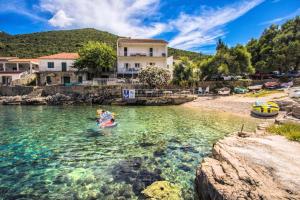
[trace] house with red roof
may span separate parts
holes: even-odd
[[[79,54],[77,53],[70,53],[62,52],[64,53],[60,53],[51,55],[43,56],[38,58],[39,63],[38,82],[41,85],[52,85],[77,83],[81,83],[87,79],[87,74],[85,73],[77,73],[77,70],[74,68],[74,64],[75,60],[79,58]]]

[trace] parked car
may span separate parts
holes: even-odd
[[[205,80],[210,81],[218,81],[223,80],[221,75],[215,74],[213,75],[211,75],[205,78]]]
[[[279,71],[273,71],[271,74],[272,78],[280,78],[284,76],[286,74]]]
[[[222,79],[226,81],[228,81],[233,80],[233,76],[229,75],[222,75]]]
[[[258,79],[259,80],[264,79],[268,79],[272,78],[272,74],[268,73],[260,72],[256,72],[255,74],[251,75],[251,78],[254,79]]]
[[[300,71],[299,70],[297,71],[289,71],[287,74],[288,77],[291,78],[296,78],[300,77]]]

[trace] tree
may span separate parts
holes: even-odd
[[[211,58],[204,60],[198,64],[198,66],[201,70],[202,72],[202,76],[200,77],[204,78],[207,76],[219,74],[220,75],[227,75],[231,74],[238,75],[244,73],[254,73],[255,70],[251,64],[251,55],[248,51],[247,48],[242,45],[236,45],[235,47],[229,48],[223,42],[219,40],[217,44],[217,50],[216,55]]]
[[[109,46],[104,43],[98,42],[93,42],[89,41],[91,42],[86,43],[79,51],[80,58],[75,61],[74,66],[76,69],[77,67],[78,72],[86,72],[90,73],[93,77],[97,77],[101,76],[102,72],[112,68],[115,64],[116,60],[116,55],[114,50]]]
[[[270,72],[276,70],[283,72],[294,70],[298,70],[300,67],[300,17],[298,16],[293,19],[289,20],[281,26],[273,25],[266,29],[258,40],[253,39],[247,43],[247,48],[252,56],[251,60],[253,65],[257,71]]]
[[[230,49],[230,53],[232,57],[232,63],[230,63],[230,72],[233,74],[249,73],[251,74],[255,72],[255,70],[252,65],[251,62],[251,55],[247,50],[247,48],[243,46],[238,44],[238,45]]]
[[[197,67],[196,64],[187,57],[180,57],[179,62],[175,64],[173,72],[173,83],[178,85],[185,86],[190,85],[200,76],[198,75],[199,71],[196,67]]]
[[[138,76],[140,81],[145,84],[146,84],[152,88],[157,88],[167,86],[170,80],[170,78],[171,76],[169,71],[160,67],[152,66],[147,66],[147,67],[142,69]]]

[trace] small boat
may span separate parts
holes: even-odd
[[[248,92],[248,89],[243,87],[235,87],[234,90],[235,93],[238,94],[244,94]]]
[[[264,85],[251,85],[253,86],[249,86],[248,88],[250,91],[257,90],[261,90],[263,86]]]
[[[220,89],[219,88],[218,93],[220,95],[230,95],[231,90],[230,89],[230,88],[225,87]]]
[[[117,126],[118,124],[119,123],[115,122],[109,125],[104,125],[104,126],[100,124],[99,127],[103,129],[108,128],[112,128]]]
[[[270,89],[276,89],[280,88],[280,83],[276,82],[266,82],[263,86],[265,87],[263,88]]]
[[[255,103],[252,107],[252,113],[258,116],[265,117],[269,117],[276,116],[279,112],[279,105],[274,102],[255,102]]]

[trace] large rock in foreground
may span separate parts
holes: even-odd
[[[254,136],[246,138],[242,138],[237,136],[232,136],[218,142],[213,148],[213,154],[212,158],[205,158],[200,166],[197,170],[196,179],[196,189],[200,200],[219,200],[254,199],[260,200],[265,199],[269,200],[284,199],[300,199],[300,143],[288,141],[284,137],[278,136],[268,136],[262,137]]]

